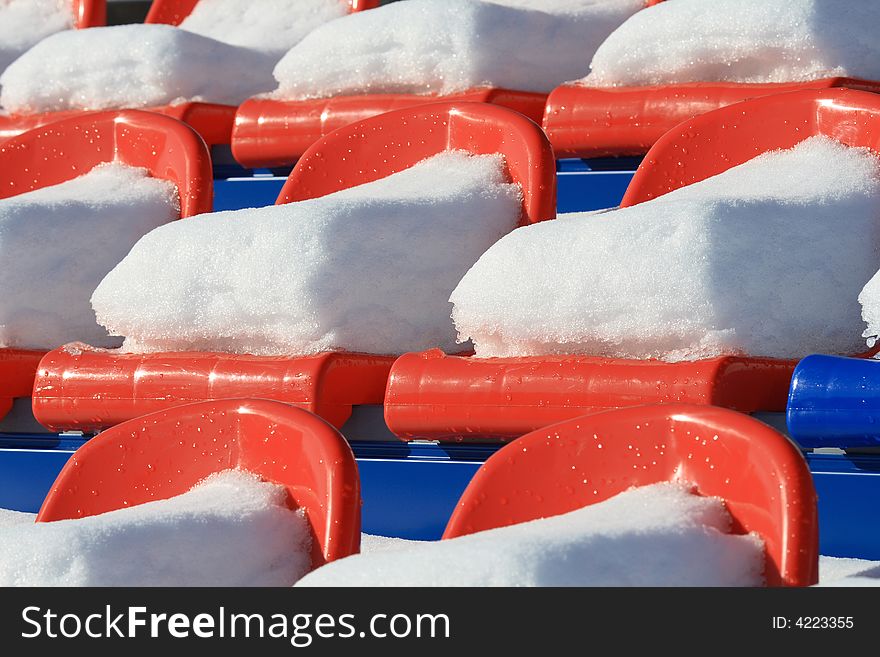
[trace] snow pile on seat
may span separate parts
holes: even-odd
[[[35,519],[35,514],[5,509],[0,509],[0,530],[1,532],[3,527],[6,527],[17,525],[33,523]]]
[[[287,494],[283,487],[259,481],[255,476],[235,470],[215,474],[188,492],[172,498],[79,519],[0,527],[0,586],[290,586],[310,569],[311,536],[305,512],[286,508]]]
[[[79,340],[102,346],[118,345],[97,323],[89,302],[91,294],[106,274],[122,259],[141,236],[179,216],[177,190],[171,182],[149,177],[146,171],[117,163],[99,165],[85,175],[63,183],[0,200],[0,347],[51,349],[70,341]]]
[[[863,321],[867,326],[863,332],[862,337],[866,339],[869,347],[875,346],[880,335],[880,270],[873,275],[873,276],[866,284],[859,294],[858,300],[862,308],[861,312]]]
[[[479,357],[575,353],[615,357],[690,360],[732,353],[795,359],[810,353],[856,353],[861,351],[858,294],[880,262],[880,162],[869,150],[846,147],[825,137],[813,137],[790,150],[767,153],[719,175],[635,206],[596,214],[572,214],[512,232],[487,251],[452,292],[453,315],[461,340],[472,339]]]
[[[320,567],[301,580],[297,585],[308,586],[753,586],[763,584],[764,557],[762,540],[753,535],[727,535],[732,522],[722,500],[694,495],[686,485],[663,483],[629,490],[603,502],[565,514],[434,543],[352,556]]]
[[[403,550],[423,544],[424,541],[405,539],[393,537],[388,537],[363,533],[361,536],[360,553],[364,554],[368,553]]]
[[[762,0],[713,0],[708,6],[705,0],[675,0],[662,3],[634,15],[609,36],[594,54],[590,74],[580,82],[590,86],[637,86],[709,81],[772,83],[809,80],[837,76],[880,79],[880,43],[875,36],[880,21],[880,4],[874,0],[787,0],[781,3]]]
[[[588,69],[590,58],[603,39],[627,18],[643,6],[642,0],[615,0],[556,3],[547,8],[555,12],[539,11],[544,2],[503,0],[505,6],[472,0],[407,0],[338,19],[313,30],[279,62],[274,72],[280,86],[273,96],[284,99],[328,97],[339,94],[384,93],[449,94],[484,85],[535,92],[547,92],[564,81],[582,76]]]
[[[271,55],[227,44],[168,25],[148,25],[136,24],[60,32],[43,40],[9,66],[0,77],[0,104],[10,113],[32,114],[52,111],[147,107],[190,101],[238,104],[250,96],[274,88],[271,72],[275,60]]]
[[[387,178],[319,198],[285,205],[208,214],[164,226],[145,236],[97,288],[91,300],[99,321],[115,335],[126,336],[125,351],[217,351],[272,355],[306,354],[334,350],[392,354],[438,346],[455,348],[455,332],[450,317],[449,293],[485,249],[516,226],[521,212],[520,186],[506,182],[501,155],[470,156],[462,152],[446,152]]]
[[[183,29],[233,45],[269,52],[279,58],[311,31],[323,23],[348,14],[349,0],[261,0],[257,2],[243,2],[239,0],[199,0],[191,13],[179,25]]]
[[[71,0],[0,0],[0,72],[31,47],[46,37],[56,32],[73,28],[75,19]]]

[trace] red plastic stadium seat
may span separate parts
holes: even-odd
[[[768,151],[790,148],[810,136],[823,135],[852,147],[866,147],[880,155],[880,95],[849,89],[828,89],[800,91],[758,98],[701,115],[680,124],[662,136],[650,151],[634,176],[621,203],[622,207],[631,206],[718,174]]]
[[[517,112],[490,104],[471,102],[441,102],[388,112],[338,129],[309,148],[291,173],[279,196],[278,204],[314,198],[383,178],[408,168],[433,155],[448,150],[462,150],[476,155],[498,153],[504,154],[510,180],[520,184],[523,192],[523,225],[554,218],[556,213],[556,180],[554,155],[545,135],[537,125]]]
[[[61,471],[42,505],[36,521],[45,522],[90,516],[183,494],[212,473],[238,468],[287,488],[290,508],[304,508],[313,534],[312,567],[359,552],[360,536],[360,488],[357,467],[351,450],[338,432],[312,413],[268,400],[230,399],[180,406],[125,422],[95,437],[79,449]]]
[[[670,481],[693,484],[700,495],[722,497],[734,522],[732,534],[756,533],[766,543],[765,580],[768,586],[807,586],[818,582],[818,536],[817,499],[809,469],[796,446],[770,427],[745,415],[721,408],[677,404],[635,407],[579,417],[529,433],[497,452],[479,469],[462,496],[446,528],[444,539],[560,514],[603,501],[632,487]]]
[[[199,0],[153,0],[144,22],[153,24],[158,23],[178,25],[192,12]],[[350,9],[351,13],[373,8],[379,6],[381,0],[349,0]]]
[[[92,27],[98,27],[106,25],[106,0],[73,0],[73,5],[75,16],[75,25],[77,29],[82,29]]]
[[[388,375],[396,357],[361,354],[337,353],[303,357],[277,357],[206,353],[171,353],[128,354],[79,346],[75,349],[59,348],[43,357],[34,388],[33,411],[38,421],[49,428],[95,430],[150,412],[186,402],[244,396],[274,399],[310,409],[339,428],[349,417],[355,404],[382,404]],[[314,145],[296,165],[279,197],[279,203],[310,199],[391,175],[437,153],[454,148],[476,154],[503,153],[511,180],[521,184],[524,198],[522,224],[551,219],[555,216],[555,162],[549,144],[539,126],[515,112],[483,103],[441,103],[384,114],[338,130]],[[356,158],[348,151],[356,144]]]
[[[568,84],[556,88],[548,97],[543,124],[558,157],[601,157],[645,154],[661,136],[681,122],[719,108],[750,99],[793,91],[838,88],[847,88],[880,93],[880,82],[838,77],[805,82],[774,84],[757,84],[714,82],[704,82],[648,87],[592,87]]]
[[[118,161],[129,165],[148,169],[152,176],[169,180],[178,187],[182,218],[209,211],[212,203],[212,173],[209,153],[199,136],[184,124],[167,117],[147,112],[131,110],[127,111],[83,114],[27,132],[0,145],[0,169],[3,183],[0,187],[0,199],[59,184],[84,174],[102,162]],[[0,349],[0,418],[8,412],[15,397],[30,397],[38,364],[45,352],[32,350]]]
[[[738,356],[692,362],[668,363],[659,361],[601,358],[588,355],[492,359],[469,359],[428,352],[403,356],[394,364],[386,393],[385,415],[388,426],[401,438],[430,437],[449,440],[510,439],[541,426],[591,411],[647,404],[683,402],[722,406],[745,412],[784,412],[794,361]],[[655,144],[632,179],[621,205],[630,206],[717,174],[768,151],[791,147],[812,135],[825,135],[848,145],[867,147],[880,154],[880,95],[844,89],[796,92],[766,97],[722,108],[682,123]]]

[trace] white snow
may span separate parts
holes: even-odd
[[[171,498],[84,518],[47,523],[0,525],[0,586],[288,586],[310,569],[311,534],[303,510],[288,510],[285,489],[240,471],[227,471],[213,475],[187,493]]]
[[[393,537],[388,537],[363,533],[361,537],[360,551],[362,554],[378,552],[396,551],[408,549],[425,543],[425,541],[412,540]],[[0,516],[0,521],[2,521],[2,516]]]
[[[126,336],[125,351],[217,351],[259,354],[303,354],[337,350],[392,354],[438,346],[455,349],[455,332],[450,317],[449,294],[463,274],[492,243],[515,227],[521,212],[520,186],[506,181],[502,156],[470,156],[462,152],[446,152],[384,179],[316,199],[272,207],[208,214],[164,226],[145,236],[95,290],[91,301],[99,320],[112,334]]]
[[[866,339],[869,347],[874,347],[880,334],[880,271],[878,271],[866,284],[857,297],[862,309],[862,318],[867,327],[863,332],[862,337]],[[879,353],[875,358],[880,357]]]
[[[562,82],[585,75],[593,52],[611,31],[644,5],[642,0],[620,0],[555,2],[542,11],[546,4],[533,0],[503,0],[504,6],[472,0],[410,0],[347,16],[318,27],[287,53],[274,70],[280,87],[273,95],[278,98],[297,99],[380,92],[449,94],[484,85],[546,93]]]
[[[880,586],[880,561],[874,561],[851,558],[840,558],[821,556],[819,562],[819,586]]]
[[[818,586],[828,587],[843,586],[880,586],[880,561],[850,558],[819,556],[819,573],[820,579]],[[361,554],[370,554],[382,552],[397,552],[436,544],[436,541],[421,541],[374,535],[363,533],[361,537]],[[0,509],[0,534],[7,527],[35,522],[36,514]]]
[[[168,181],[149,177],[146,171],[117,163],[99,165],[87,174],[63,183],[0,200],[0,314],[0,347],[51,349],[70,341],[85,341],[98,346],[118,345],[97,323],[89,302],[92,292],[105,275],[120,261],[139,238],[151,230],[179,216],[177,189]]]
[[[762,540],[752,535],[727,535],[731,520],[721,499],[694,496],[686,485],[663,483],[629,490],[598,504],[561,515],[438,542],[417,545],[405,550],[382,551],[352,556],[318,568],[297,583],[303,586],[752,586],[763,583],[764,553]]]
[[[26,51],[41,40],[53,33],[73,28],[75,20],[71,0],[0,0],[0,73],[11,63]]]
[[[183,29],[230,44],[271,53],[278,59],[313,29],[324,23],[347,14],[349,10],[349,0],[261,0],[246,2],[239,0],[199,0],[190,15],[185,18],[179,26]]]
[[[0,531],[5,527],[33,523],[35,519],[36,514],[5,509],[0,509]]]
[[[157,106],[190,100],[236,105],[251,96],[274,88],[271,71],[276,59],[272,55],[230,45],[168,25],[135,24],[59,32],[41,41],[7,68],[0,77],[0,104],[10,113],[27,114],[67,110]]]
[[[697,359],[730,353],[795,359],[810,353],[857,353],[861,350],[858,294],[880,263],[880,162],[869,150],[846,147],[825,137],[813,137],[787,151],[768,153],[715,177],[634,206],[595,214],[573,214],[513,231],[488,250],[452,292],[453,315],[461,340],[472,339],[479,357],[576,353],[628,358]]]
[[[610,35],[594,54],[589,75],[580,82],[592,86],[640,86],[705,81],[725,81],[763,83],[799,81],[838,76],[880,79],[880,43],[875,36],[880,22],[880,4],[875,0],[787,0],[780,2],[761,0],[713,0],[708,7],[705,0],[675,0],[662,3],[634,15]]]

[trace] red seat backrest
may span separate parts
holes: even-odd
[[[84,113],[33,129],[12,138],[0,145],[0,168],[3,172],[3,184],[0,188],[0,199],[64,182],[87,173],[100,163],[116,161],[132,166],[146,168],[153,177],[169,180],[178,187],[182,218],[210,211],[213,197],[213,184],[210,154],[204,142],[194,130],[178,120],[155,113],[133,110]]]
[[[632,487],[672,480],[694,484],[699,494],[723,498],[734,521],[733,533],[755,532],[766,542],[766,581],[768,585],[810,585],[818,581],[818,528],[816,495],[809,470],[798,448],[781,434],[747,415],[716,407],[671,404],[625,408],[572,419],[529,433],[499,450],[480,468],[460,499],[443,536],[449,538],[563,513],[603,501]]]
[[[199,0],[153,0],[144,23],[161,23],[173,25],[179,25],[193,10]],[[349,0],[350,12],[353,13],[373,8],[379,6],[381,0]]]
[[[82,29],[92,27],[106,26],[106,0],[73,0],[73,6],[75,18],[75,25],[77,29]]]
[[[851,89],[835,88],[792,92],[762,97],[731,105],[703,114],[681,123],[661,137],[649,151],[633,178],[621,203],[621,207],[628,207],[721,173],[768,151],[791,148],[808,137],[825,135],[847,145],[867,147],[880,154],[880,95]]]
[[[286,487],[292,508],[304,508],[313,532],[312,567],[358,552],[360,537],[360,493],[357,466],[350,447],[336,430],[313,414],[283,403],[265,400],[227,399],[179,406],[124,422],[92,438],[71,457],[56,479],[37,517],[38,522],[85,517],[182,494],[212,473],[237,468]]]
[[[408,168],[425,159],[446,150],[463,150],[473,154],[504,154],[511,181],[521,184],[524,198],[522,224],[533,223],[555,217],[556,191],[555,159],[549,142],[539,126],[518,112],[487,103],[465,102],[440,102],[389,112],[338,128],[311,146],[297,163],[278,197],[278,204],[315,198],[380,179]]]

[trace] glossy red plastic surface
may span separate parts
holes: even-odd
[[[716,83],[712,82],[643,87],[615,87],[599,88],[568,84],[557,88],[548,97],[543,124],[558,157],[600,157],[644,154],[661,136],[681,122],[713,110],[749,99],[793,91],[837,88],[841,87],[880,93],[880,82],[845,78],[829,78],[815,81],[773,84]]]
[[[789,148],[810,136],[823,135],[850,146],[868,147],[880,156],[880,95],[848,89],[826,89],[795,92],[764,97],[729,106],[698,116],[680,124],[662,136],[651,149],[632,180],[622,201],[622,207],[631,206],[718,174],[768,151]]]
[[[43,351],[0,348],[0,418],[4,417],[11,409],[15,398],[25,398],[30,396],[33,388],[34,379],[40,359],[45,355]]]
[[[405,354],[396,361],[389,377],[384,409],[386,422],[394,433],[404,439],[426,438],[448,441],[460,441],[514,438],[541,427],[588,413],[646,404],[681,403],[722,406],[744,412],[784,411],[795,362],[739,357],[726,357],[690,362],[670,363],[654,360],[630,360],[585,356],[560,356],[484,359],[444,355],[439,349],[425,352]]]
[[[75,24],[76,28],[81,29],[92,27],[106,26],[106,0],[73,0],[73,6],[75,17]]]
[[[432,103],[464,101],[487,103],[513,109],[540,123],[547,95],[494,88],[480,88],[449,96],[405,94],[370,94],[301,101],[287,101],[257,98],[250,99],[241,105],[236,115],[232,138],[233,155],[240,164],[249,167],[281,166],[293,164],[311,145],[334,130],[383,113]]]
[[[140,110],[170,116],[187,124],[199,134],[209,146],[221,144],[229,144],[236,110],[236,106],[196,102],[187,102],[182,104],[147,108]],[[29,115],[0,115],[0,144],[9,139],[30,130],[59,121],[80,116],[89,112],[73,110]]]
[[[84,174],[102,162],[118,161],[131,166],[146,168],[152,176],[169,180],[178,187],[182,218],[210,211],[212,203],[213,183],[210,155],[204,143],[192,129],[178,121],[155,113],[133,110],[122,110],[79,114],[29,131],[0,144],[0,167],[3,183],[0,187],[0,199],[58,184]]]
[[[530,433],[498,451],[479,469],[461,498],[447,526],[444,539],[564,513],[605,500],[631,487],[671,481],[693,484],[700,495],[722,497],[733,520],[732,534],[755,533],[763,539],[766,553],[765,580],[769,586],[807,586],[818,582],[818,534],[817,499],[809,470],[798,448],[781,434],[757,420],[726,409],[678,404],[636,407],[579,417]]]
[[[169,180],[179,189],[182,218],[209,211],[212,203],[212,172],[209,153],[203,142],[190,128],[175,120],[151,113],[136,111],[86,113],[28,132],[0,144],[0,169],[3,173],[0,188],[0,199],[58,184],[84,174],[102,162],[116,161],[148,169],[152,176]],[[30,396],[38,363],[44,352],[26,350],[0,349],[0,418],[10,409],[13,398]]]
[[[179,25],[192,11],[199,0],[153,0],[148,13],[145,19],[145,23],[159,23]],[[373,8],[379,6],[381,0],[349,0],[350,9],[351,13]]]
[[[313,532],[312,567],[359,552],[360,536],[360,490],[356,462],[349,446],[338,432],[314,414],[277,402],[264,400],[230,399],[182,406],[138,418],[119,425],[90,440],[75,453],[61,471],[43,503],[36,521],[43,522],[84,517],[180,495],[214,472],[240,468],[286,488],[291,508],[304,508]]]
[[[353,404],[382,404],[386,380],[395,357],[340,353],[326,353],[313,356],[271,357],[195,352],[132,354],[90,348],[84,345],[70,345],[49,352],[41,361],[33,391],[33,412],[39,423],[54,430],[81,430],[89,433],[145,414],[191,402],[244,397],[273,399],[311,411],[340,428],[351,414]]]
[[[556,190],[555,159],[548,141],[538,125],[517,112],[490,104],[470,102],[443,102],[394,111],[351,124],[335,131],[307,150],[290,175],[277,200],[282,203],[318,197],[379,179],[405,169],[439,152],[455,149],[475,154],[500,153],[504,155],[511,180],[522,185],[524,199],[522,224],[555,218]]]

